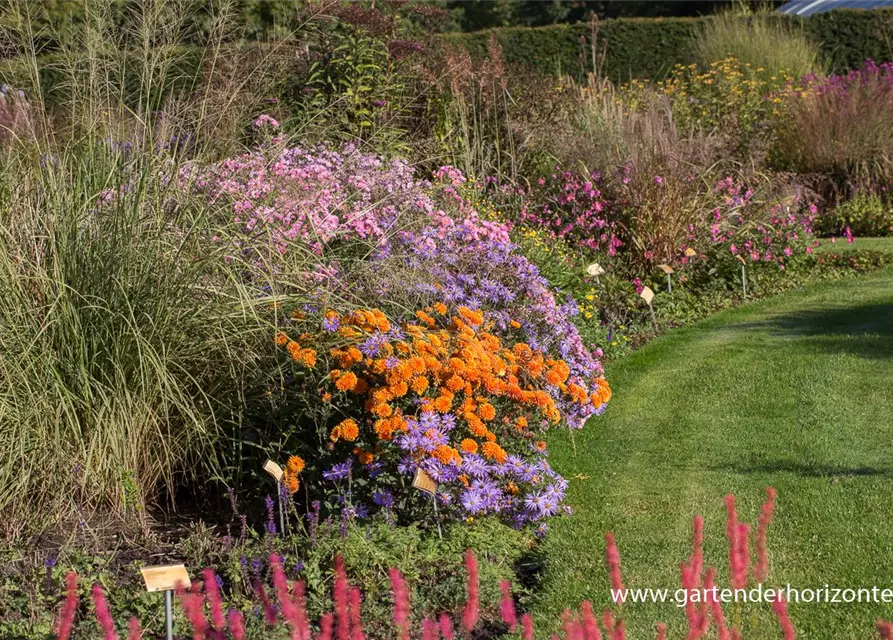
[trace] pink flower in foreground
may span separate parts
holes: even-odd
[[[275,129],[280,127],[280,123],[272,117],[266,114],[261,114],[253,123],[254,128],[263,128],[268,126],[271,128]]]

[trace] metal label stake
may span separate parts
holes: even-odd
[[[284,536],[284,511],[282,495],[282,482],[284,475],[283,469],[276,463],[268,459],[265,463],[263,468],[269,475],[273,477],[276,482],[277,496],[277,501],[279,509],[280,534]]]
[[[164,591],[166,630],[166,640],[173,640],[173,618],[172,603],[173,591],[179,587],[188,588],[192,585],[184,564],[166,565],[150,567],[144,567],[140,569],[146,588],[147,592]]]
[[[745,261],[740,255],[736,255],[736,258],[740,261],[741,265],[741,276],[742,290],[743,296],[745,299],[747,295],[746,282]]]
[[[433,508],[438,531],[439,538],[442,539],[442,531],[437,506],[436,490],[437,486],[436,482],[421,468],[417,468],[413,480],[412,486],[424,493],[431,495],[433,503]]]

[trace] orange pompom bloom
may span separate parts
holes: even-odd
[[[446,445],[439,445],[431,455],[442,463],[448,464],[454,461],[457,465],[461,463],[461,457],[457,450]]]
[[[391,386],[390,390],[394,397],[400,398],[406,395],[408,391],[408,386],[405,381],[401,381]]]
[[[435,311],[441,315],[445,315],[447,312],[447,308],[445,304],[440,302],[438,302],[433,305]]]
[[[293,494],[297,492],[300,487],[300,483],[299,479],[297,475],[286,472],[284,480],[285,480],[285,486],[289,493]]]
[[[370,452],[364,450],[360,448],[355,448],[354,453],[361,464],[366,465],[371,463],[374,459],[374,454]]]
[[[359,429],[357,423],[352,419],[349,418],[344,420],[335,427],[339,434],[339,437],[347,441],[355,441],[359,434]]]
[[[467,453],[477,453],[478,449],[478,445],[477,442],[469,438],[467,438],[462,440],[460,445],[462,450]]]
[[[280,331],[275,334],[275,343],[280,346],[284,345],[288,342],[288,338],[286,334]]]
[[[486,442],[482,445],[481,450],[484,456],[501,464],[507,460],[507,454],[500,446],[493,442]]]
[[[541,451],[547,450],[546,449],[548,444],[544,441],[539,441],[535,443],[536,448]]]
[[[478,414],[481,419],[485,421],[490,421],[494,419],[496,414],[495,408],[492,404],[484,403],[479,406],[478,410]]]
[[[457,375],[452,375],[446,382],[446,386],[450,391],[455,392],[461,391],[465,386],[465,382]]]
[[[412,379],[410,386],[413,392],[420,395],[426,391],[429,385],[427,378],[423,376],[419,376]]]
[[[310,368],[314,367],[317,361],[317,353],[315,350],[307,348],[300,351],[300,356],[301,362]]]
[[[300,456],[294,455],[290,456],[287,462],[287,470],[292,474],[296,475],[301,473],[305,467],[305,462]]]
[[[356,385],[358,380],[356,375],[351,372],[346,372],[336,381],[336,388],[341,391],[351,391]]]
[[[439,395],[434,402],[434,408],[437,412],[442,413],[446,413],[451,410],[452,404],[452,398],[444,395]]]

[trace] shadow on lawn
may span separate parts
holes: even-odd
[[[848,307],[837,307],[829,309],[812,309],[777,315],[761,322],[743,323],[730,327],[741,331],[763,330],[776,337],[804,337],[811,348],[839,354],[851,354],[870,359],[893,358],[893,302]]]
[[[893,468],[857,467],[850,467],[834,465],[812,464],[793,461],[779,461],[775,462],[757,463],[752,464],[742,463],[732,463],[713,466],[714,470],[730,471],[735,473],[744,474],[789,473],[803,477],[826,478],[832,479],[846,477],[893,477]]]

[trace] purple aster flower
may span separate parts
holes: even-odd
[[[327,471],[323,472],[323,476],[326,480],[333,481],[341,480],[347,477],[350,473],[353,462],[353,458],[348,458],[348,459],[340,463],[334,465]]]

